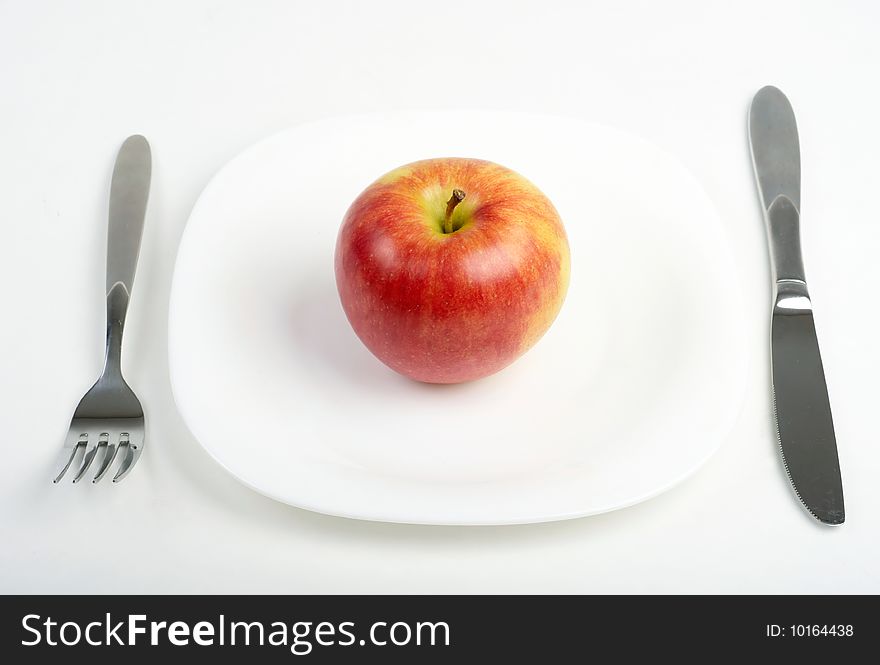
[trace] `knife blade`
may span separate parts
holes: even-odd
[[[843,524],[845,517],[843,490],[831,410],[800,248],[800,149],[795,115],[788,99],[779,89],[768,85],[757,92],[750,106],[748,126],[752,160],[767,231],[773,283],[773,305],[771,317],[771,364],[773,411],[782,459],[790,482],[802,504],[820,522],[830,525]]]

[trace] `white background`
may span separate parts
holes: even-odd
[[[0,412],[4,450],[0,470],[0,592],[879,592],[880,443],[876,427],[878,356],[877,260],[880,243],[878,208],[880,6],[870,2],[350,2],[32,2],[0,0],[0,303]],[[460,107],[554,112],[612,124],[648,137],[676,154],[692,169],[717,205],[742,271],[751,358],[749,395],[734,433],[708,465],[685,484],[649,502],[615,513],[563,523],[493,528],[413,527],[330,518],[277,504],[238,484],[205,454],[174,410],[167,370],[167,305],[177,244],[196,197],[214,172],[236,153],[267,134],[307,120],[371,110]],[[834,530],[814,524],[794,499],[778,457],[768,402],[768,276],[765,241],[747,148],[746,111],[752,93],[768,82],[782,87],[794,104],[800,128],[803,164],[803,244],[837,430],[847,501],[847,524]],[[149,412],[151,438],[140,464],[122,486],[50,485],[54,461],[76,401],[94,379],[102,358],[104,258],[109,177],[120,140],[133,132],[145,133],[154,148],[154,181],[125,348],[125,371]]]

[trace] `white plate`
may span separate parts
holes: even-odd
[[[697,182],[676,159],[641,139],[610,128],[556,117],[482,111],[390,114],[332,119],[287,130],[251,147],[226,165],[205,189],[191,215],[177,258],[170,312],[170,363],[175,401],[194,435],[215,459],[243,483],[280,501],[317,511],[358,518],[412,523],[503,524],[554,520],[605,512],[639,502],[671,487],[699,468],[721,444],[739,410],[745,386],[739,290],[717,213]],[[440,156],[480,157],[514,168],[538,185],[556,205],[568,231],[572,254],[572,282],[561,314],[546,336],[526,355],[493,377],[457,386],[422,385],[398,376],[374,358],[358,340],[346,320],[335,289],[332,257],[338,226],[351,200],[378,176],[405,162]]]

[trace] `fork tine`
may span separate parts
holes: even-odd
[[[97,473],[93,478],[92,483],[96,483],[100,481],[109,469],[113,462],[118,452],[119,446],[108,442],[103,459]]]
[[[141,448],[138,446],[133,446],[130,444],[120,443],[120,448],[125,446],[125,455],[120,465],[119,469],[111,482],[116,483],[125,478],[137,462],[141,453]]]
[[[78,441],[69,446],[65,445],[61,450],[56,463],[56,468],[61,465],[61,470],[53,480],[53,484],[57,484],[64,476],[72,464],[78,452],[86,446],[86,441]]]
[[[98,441],[95,445],[90,448],[87,448],[85,455],[84,455],[82,464],[73,479],[73,484],[78,483],[91,465],[95,458],[98,450],[102,445],[106,445],[106,441]]]

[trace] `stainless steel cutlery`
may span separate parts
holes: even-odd
[[[845,520],[844,501],[836,441],[824,372],[815,329],[812,304],[807,287],[800,245],[800,156],[798,132],[792,107],[783,92],[769,85],[758,91],[751,104],[748,123],[752,158],[767,229],[773,284],[773,303],[771,323],[771,361],[773,405],[779,443],[786,471],[797,496],[812,515],[825,524],[840,525]]]
[[[772,277],[771,348],[772,395],[777,432],[783,463],[795,492],[811,515],[827,525],[843,524],[845,517],[843,492],[834,427],[800,247],[800,151],[796,121],[789,100],[776,87],[768,86],[757,92],[750,106],[748,126],[752,159],[767,230]],[[77,405],[59,458],[56,484],[73,468],[73,483],[79,482],[94,468],[93,482],[99,482],[121,458],[112,482],[122,481],[138,461],[145,445],[145,420],[141,404],[121,374],[122,337],[138,258],[151,179],[151,152],[143,136],[130,136],[120,148],[112,178],[109,211],[106,295],[107,302],[106,353],[103,373]]]
[[[72,466],[75,470],[73,483],[79,482],[97,461],[97,467],[91,482],[98,482],[106,475],[116,458],[121,456],[121,461],[113,478],[114,483],[125,478],[140,458],[145,444],[145,420],[141,404],[122,376],[121,365],[121,345],[126,316],[140,248],[151,175],[151,154],[149,145],[144,137],[135,135],[128,138],[119,150],[112,178],[109,211],[106,292],[107,307],[105,364],[102,375],[80,401],[74,413],[58,462],[59,472],[53,482],[58,483]]]

